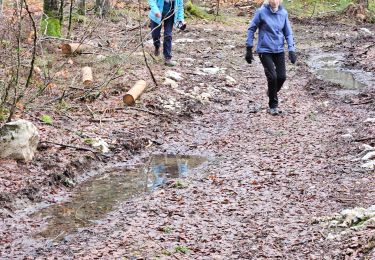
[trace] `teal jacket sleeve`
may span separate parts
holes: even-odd
[[[253,46],[253,42],[255,33],[258,28],[261,21],[260,16],[260,9],[258,9],[255,14],[254,17],[251,22],[247,32],[247,38],[246,45],[247,47],[251,47]]]
[[[294,42],[292,29],[288,18],[288,15],[286,15],[286,21],[283,30],[284,35],[288,45],[288,51],[293,52],[291,51],[295,52],[295,46]]]
[[[178,0],[180,1],[175,0],[178,2],[176,2],[177,6],[176,14],[177,16],[176,21],[184,21],[184,4],[183,0]]]
[[[157,5],[157,0],[148,0],[148,3],[150,7],[152,13],[156,14],[157,13],[161,13]]]

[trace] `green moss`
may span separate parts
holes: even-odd
[[[179,253],[178,252],[186,254],[189,250],[189,248],[187,246],[183,246],[179,245],[175,247],[175,252]]]
[[[371,11],[371,8],[367,13],[367,18],[368,22],[373,23],[375,23],[375,6],[373,11],[372,9]]]
[[[181,180],[177,180],[172,186],[174,188],[178,189],[182,189],[186,188],[187,185],[182,182]]]
[[[196,17],[202,19],[204,19],[209,18],[209,14],[203,10],[203,9],[189,1],[186,5],[185,10],[186,8],[186,14],[192,16],[192,17]]]
[[[2,107],[0,107],[0,121],[4,121],[8,118],[9,110],[9,109]]]
[[[41,121],[42,121],[47,124],[52,124],[53,120],[52,119],[49,115],[42,115],[41,117]]]
[[[70,109],[70,105],[63,99],[56,105],[58,106],[56,106],[58,110],[68,111]]]
[[[339,13],[343,11],[353,0],[343,0],[339,1],[329,0],[324,0],[320,1],[316,0],[295,0],[293,1],[284,1],[285,6],[290,13],[296,16],[303,17],[312,17],[323,16],[326,14]]]
[[[77,13],[73,13],[72,16],[72,23],[86,23],[88,22],[88,18],[85,16]]]
[[[60,22],[58,18],[43,18],[41,22],[41,31],[43,35],[46,35],[56,37],[61,37],[61,27]]]
[[[166,226],[164,227],[163,228],[163,232],[169,234],[173,231],[173,227],[171,226]]]
[[[164,249],[160,252],[164,255],[166,256],[170,256],[173,254],[171,252],[166,249]]]

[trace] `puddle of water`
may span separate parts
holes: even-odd
[[[343,88],[352,89],[356,89],[364,87],[367,85],[361,82],[360,82],[355,79],[353,73],[348,71],[341,71],[335,68],[331,69],[320,69],[315,72],[324,80],[337,84],[341,85]]]
[[[151,157],[145,165],[137,170],[127,170],[125,166],[118,165],[104,169],[103,173],[83,183],[79,190],[73,197],[71,201],[48,207],[33,215],[41,217],[48,223],[44,230],[37,235],[39,235],[47,238],[60,239],[68,234],[72,233],[80,228],[84,228],[101,219],[109,212],[113,210],[119,203],[128,199],[133,196],[142,192],[152,191],[163,184],[167,180],[173,178],[183,178],[187,176],[190,170],[199,166],[208,159],[204,157],[194,156],[180,156],[165,155]]]
[[[312,55],[309,61],[309,65],[314,71],[320,79],[341,85],[344,89],[357,89],[365,87],[369,84],[366,84],[372,80],[372,74],[363,71],[355,70],[345,70],[341,68],[345,56],[341,53],[329,53],[319,52]]]

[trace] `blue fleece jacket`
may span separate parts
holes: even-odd
[[[248,29],[248,34],[246,44],[248,48],[253,46],[254,35],[258,27],[259,29],[258,42],[256,51],[259,53],[279,53],[284,52],[284,38],[286,39],[288,46],[288,51],[295,51],[292,28],[291,28],[286,9],[280,5],[278,11],[274,12],[271,11],[271,7],[267,4],[265,4],[257,10],[252,21]]]
[[[161,23],[161,18],[156,17],[155,14],[158,13],[162,14],[163,9],[164,5],[164,0],[148,0],[149,5],[151,10],[150,9],[149,17],[151,20],[159,24]],[[183,0],[174,0],[175,4],[174,8],[175,8],[174,22],[175,24],[180,21],[184,21],[184,5]]]

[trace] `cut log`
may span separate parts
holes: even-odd
[[[143,80],[138,80],[135,85],[124,95],[123,99],[124,103],[128,105],[132,105],[134,104],[136,99],[142,94],[146,87],[146,82]]]
[[[89,49],[90,47],[90,45],[79,43],[64,43],[63,45],[62,43],[61,49],[63,53],[69,55],[75,53],[81,53],[85,50]]]
[[[93,76],[91,67],[87,67],[87,66],[82,68],[82,81],[85,86],[90,86],[93,82]]]

